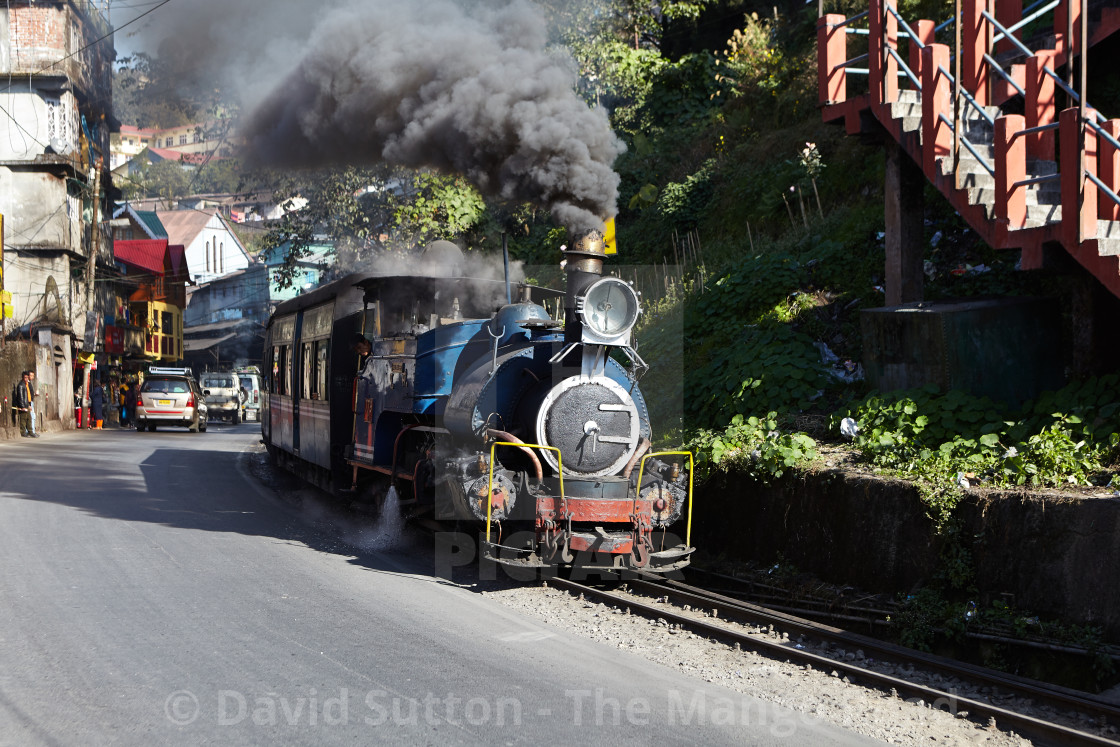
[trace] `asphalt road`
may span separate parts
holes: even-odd
[[[251,744],[282,743],[523,744],[527,743],[692,744],[863,744],[866,740],[820,722],[688,677],[614,649],[550,629],[479,594],[477,585],[440,579],[433,570],[458,562],[439,559],[423,539],[381,551],[372,521],[338,509],[310,490],[298,490],[263,466],[257,425],[213,426],[203,435],[183,430],[68,432],[0,444],[0,744]]]

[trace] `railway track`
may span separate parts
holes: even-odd
[[[835,671],[855,682],[916,699],[956,713],[966,711],[971,720],[994,722],[1042,744],[1120,745],[1120,741],[1064,723],[1060,723],[974,697],[962,695],[874,669],[866,660],[854,660],[812,652],[811,647],[839,646],[894,665],[908,666],[997,691],[1000,699],[1028,699],[1031,709],[1074,713],[1100,727],[1120,725],[1120,707],[1091,695],[932,655],[804,619],[674,581],[629,580],[619,591],[557,578],[548,581],[549,585],[583,595],[587,599],[629,609],[633,613],[661,619],[687,629],[767,656],[806,664],[818,670]]]

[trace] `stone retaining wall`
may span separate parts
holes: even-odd
[[[787,476],[768,487],[733,475],[718,476],[698,490],[694,518],[694,544],[704,549],[723,548],[731,555],[768,565],[780,557],[832,584],[849,584],[874,593],[909,593],[924,584],[936,570],[941,548],[915,487],[909,482],[831,470],[817,473]],[[972,553],[981,605],[1000,598],[1031,614],[1101,626],[1110,640],[1120,640],[1120,588],[1114,580],[1120,564],[1120,498],[972,491],[958,508],[964,545]]]

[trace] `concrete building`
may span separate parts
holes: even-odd
[[[105,352],[120,359],[117,364],[134,369],[147,362],[166,364],[181,360],[183,356],[183,314],[186,303],[185,287],[188,280],[184,246],[169,245],[166,238],[158,239],[120,240],[115,242],[116,260],[123,282],[119,283],[114,317],[106,320],[115,322],[106,328]]]
[[[28,327],[54,314],[56,327],[73,329],[85,350],[97,350],[100,342],[87,332],[87,318],[95,323],[114,298],[109,283],[94,281],[113,274],[112,243],[103,222],[113,190],[108,164],[110,133],[116,125],[111,116],[111,65],[115,55],[110,27],[101,10],[88,0],[38,1],[12,0],[0,9],[0,87],[4,106],[0,118],[0,212],[4,217],[3,288],[12,293],[13,317],[7,321],[8,329]]]
[[[251,257],[225,220],[218,211],[175,210],[171,211],[156,211],[160,221],[166,229],[170,243],[184,245],[186,249],[187,264],[191,279],[196,283],[202,283],[246,269],[250,265]]]
[[[291,247],[289,242],[259,254],[258,259],[268,267],[270,300],[274,305],[294,297],[319,285],[327,271],[337,263],[337,254],[332,242],[314,242],[307,247],[291,268],[287,268],[286,259]],[[290,283],[281,284],[281,279],[286,275],[292,279]]]
[[[187,288],[184,324],[188,327],[206,325],[229,320],[247,319],[257,322],[263,327],[268,322],[269,308],[268,269],[262,263],[253,262],[246,269]]]
[[[168,128],[140,128],[122,124],[119,133],[114,133],[111,142],[111,168],[115,170],[149,149],[158,155],[159,159],[178,161],[184,156],[186,162],[190,163],[213,157],[228,157],[234,155],[235,143],[229,136],[232,129],[232,121],[227,119],[217,119],[204,123],[194,123]],[[203,158],[193,158],[189,156],[200,156]]]

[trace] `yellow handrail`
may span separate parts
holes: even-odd
[[[649,458],[673,455],[686,455],[689,459],[689,484],[687,500],[688,509],[686,531],[686,546],[690,546],[691,516],[693,489],[694,459],[693,453],[686,451],[665,451],[655,453],[647,454],[642,458],[636,490],[635,502],[640,492],[641,483],[644,470],[644,465]]]
[[[508,446],[544,449],[556,452],[560,484],[560,499],[564,501],[564,494],[562,464],[562,456],[559,448],[518,442],[494,442],[491,447],[489,474],[487,497],[488,502],[487,515],[486,542],[490,543],[490,531],[492,512],[492,495],[493,475],[495,459],[495,451],[497,446]]]

